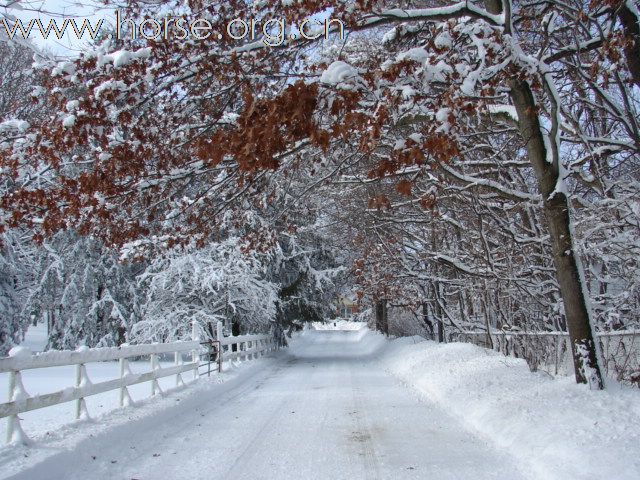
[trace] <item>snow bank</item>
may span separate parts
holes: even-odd
[[[530,467],[534,479],[640,479],[640,391],[615,386],[606,392],[590,391],[586,386],[576,385],[573,378],[553,379],[542,373],[531,373],[524,360],[505,357],[495,352],[465,343],[442,344],[405,338],[392,341],[381,357],[381,361],[388,371],[463,422],[466,426]]]

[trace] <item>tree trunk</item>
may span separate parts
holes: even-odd
[[[384,332],[386,336],[389,336],[389,326],[388,315],[387,302],[388,301],[384,300],[383,307],[383,318]]]
[[[382,302],[376,299],[375,304],[375,326],[376,330],[381,332],[383,331],[382,306]]]
[[[388,325],[387,309],[387,305],[386,300],[377,300],[375,308],[376,320],[376,329],[381,332],[388,336],[389,332]]]
[[[436,320],[438,339],[438,343],[444,343],[444,328],[443,317],[444,313],[440,301],[440,286],[438,281],[433,282],[434,298],[434,312],[436,315]]]
[[[551,151],[547,150],[543,131],[538,118],[538,108],[529,85],[526,81],[515,79],[509,80],[510,96],[518,115],[520,132],[526,143],[529,161],[535,172],[540,192],[543,198],[543,211],[547,221],[552,246],[557,279],[564,305],[568,332],[570,337],[574,362],[575,378],[578,383],[588,383],[592,389],[603,389],[603,382],[598,362],[596,346],[592,333],[589,310],[577,259],[574,252],[568,200],[564,192],[556,190],[560,173],[559,148],[554,137],[559,127],[553,119],[551,131],[549,135]],[[510,33],[510,12],[504,9],[511,4],[502,0],[485,0],[485,8],[492,14],[506,14],[506,33]]]
[[[232,318],[231,321],[231,335],[234,336],[238,336],[241,334],[240,329],[240,325],[239,323],[236,319]],[[239,346],[238,344],[233,344],[232,347],[232,351],[237,351]]]
[[[105,310],[99,307],[96,311],[96,331],[97,329],[95,340],[102,337],[108,333],[109,327],[107,319],[105,317]],[[102,298],[105,288],[104,284],[99,283],[96,293],[96,302],[100,302]]]
[[[491,349],[495,349],[494,348],[493,340],[491,334],[491,323],[489,314],[488,299],[489,296],[488,291],[488,286],[486,278],[484,281],[484,290],[483,299],[481,296],[480,301],[483,307],[484,317],[487,334],[487,340],[486,338],[487,343]]]
[[[428,302],[423,301],[421,306],[422,310],[422,314],[423,322],[429,333],[430,339],[434,340],[434,326],[431,320],[429,315],[429,311]]]
[[[597,357],[596,348],[591,328],[589,311],[577,260],[574,251],[568,200],[564,192],[556,190],[560,173],[559,162],[557,158],[552,162],[547,162],[547,149],[545,145],[542,128],[539,122],[535,100],[528,84],[520,80],[511,80],[509,85],[511,89],[510,95],[518,114],[520,131],[527,144],[528,156],[536,175],[540,192],[543,198],[543,211],[547,221],[552,246],[557,279],[564,305],[568,332],[571,340],[576,381],[580,383],[589,383],[591,388],[598,389],[604,388]]]

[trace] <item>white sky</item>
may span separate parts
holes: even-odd
[[[51,18],[55,18],[60,25],[63,18],[75,18],[79,27],[85,18],[90,20],[94,27],[102,17],[104,28],[110,24],[114,24],[115,16],[113,7],[106,9],[98,2],[91,0],[0,0],[0,18],[7,14],[20,19],[26,25],[32,19],[40,19],[45,28]],[[78,53],[82,44],[87,42],[76,38],[72,31],[66,33],[65,38],[58,40],[52,32],[48,40],[43,39],[38,29],[34,28],[30,37],[33,42],[57,55],[67,55],[72,56]],[[4,34],[4,25],[0,22],[0,31]],[[13,27],[13,21],[9,21],[9,27]],[[86,40],[90,38],[85,34]]]

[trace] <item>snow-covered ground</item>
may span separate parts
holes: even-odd
[[[335,319],[335,320],[324,322],[314,322],[311,324],[311,328],[317,330],[360,330],[366,328],[366,323],[360,322],[356,322],[348,320],[342,319]]]
[[[33,352],[39,352],[44,350],[46,346],[48,338],[47,326],[43,323],[40,323],[36,325],[30,325],[26,333],[24,340],[21,344],[21,346],[28,348]]]
[[[40,430],[35,445],[0,447],[0,478],[47,479],[175,478],[212,479],[425,479],[635,479],[639,478],[640,391],[615,388],[605,392],[592,392],[565,379],[554,380],[541,374],[531,374],[523,362],[466,344],[440,345],[417,338],[388,341],[382,336],[351,324],[348,330],[304,330],[287,349],[170,394],[145,401],[138,407],[119,409],[99,415],[94,404],[94,420],[49,429],[50,436]],[[46,422],[36,420],[24,429],[32,434]],[[71,409],[60,421],[57,426],[73,418]]]
[[[640,479],[640,390],[610,384],[607,391],[591,391],[585,386],[577,385],[572,377],[552,378],[543,372],[531,373],[524,360],[504,356],[496,352],[465,343],[439,344],[415,338],[393,340],[381,359],[385,369],[421,394],[425,401],[439,406],[458,419],[471,431],[513,457],[537,479],[575,480],[635,480]]]

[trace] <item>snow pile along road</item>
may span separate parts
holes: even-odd
[[[535,479],[636,480],[640,478],[640,391],[612,385],[608,391],[590,391],[586,386],[576,385],[573,378],[552,379],[544,373],[531,373],[524,360],[505,357],[495,352],[472,345],[459,343],[443,344],[406,338],[393,341],[380,358],[388,371],[460,420],[473,431],[530,467]]]

